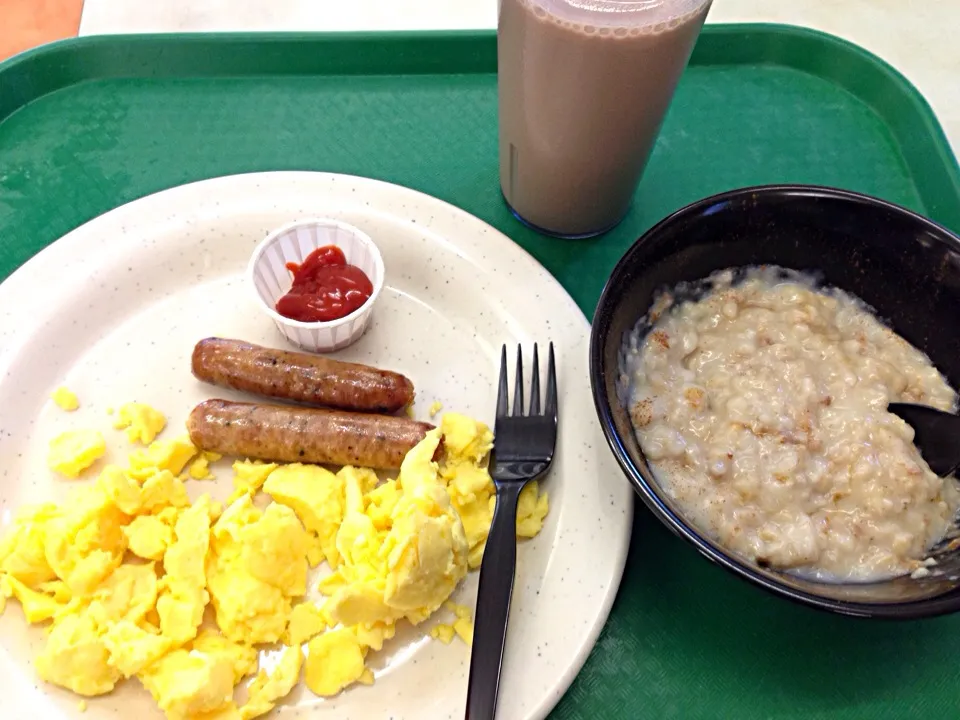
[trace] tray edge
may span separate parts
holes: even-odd
[[[389,74],[488,73],[496,71],[495,30],[455,30],[443,31],[373,32],[312,32],[127,34],[70,38],[34,48],[0,63],[0,124],[19,109],[51,93],[100,78],[183,77],[176,67],[151,71],[148,62],[177,42],[195,51],[212,45],[235,53],[240,65],[227,72],[203,70],[194,62],[178,62],[185,70],[211,77],[241,76],[306,75],[335,71],[346,75],[378,70],[389,55]],[[799,26],[770,23],[708,23],[690,62],[703,65],[760,64],[776,65],[811,74],[841,87],[872,109],[883,122],[920,197],[925,214],[960,233],[960,167],[944,130],[928,101],[906,77],[887,62],[861,46],[831,34]],[[332,58],[304,51],[293,65],[276,51],[298,43],[302,51],[321,46],[346,49],[375,41],[374,52]],[[464,57],[461,65],[453,69],[436,50],[455,47]],[[410,43],[427,43],[434,52],[397,53]],[[250,46],[271,52],[265,61]],[[116,66],[123,54],[135,63]],[[892,86],[896,93],[879,92]],[[826,49],[819,56],[811,48]],[[79,53],[84,63],[76,62]]]
[[[744,54],[755,59],[758,46],[765,45],[768,51],[773,50],[772,64],[811,74],[841,87],[865,104],[881,119],[900,153],[903,164],[916,187],[928,216],[956,232],[960,232],[960,165],[939,119],[926,98],[912,82],[888,62],[861,46],[832,34],[800,26],[760,23],[713,24],[708,43],[696,46],[693,59],[703,64],[731,64],[731,47],[735,55],[737,48],[730,40],[731,36],[754,35],[754,40]],[[834,53],[826,62],[810,63],[808,59],[818,57],[808,51],[812,44]],[[791,41],[775,46],[769,42],[772,34]],[[896,96],[877,90],[892,87],[896,89]],[[704,56],[711,52],[725,55],[717,60]],[[710,48],[711,43],[718,44],[726,40],[724,48]],[[842,59],[853,63],[838,62]]]

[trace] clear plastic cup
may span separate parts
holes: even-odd
[[[655,143],[676,88],[707,15],[712,0],[501,0],[498,29],[500,182],[505,200],[516,218],[542,233],[564,237],[590,237],[609,230],[624,218]]]

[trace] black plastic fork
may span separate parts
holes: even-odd
[[[523,488],[529,481],[542,477],[551,465],[556,445],[558,418],[557,386],[554,349],[550,343],[544,405],[541,413],[538,350],[534,344],[529,412],[524,416],[524,393],[522,351],[518,345],[513,411],[511,416],[509,409],[506,345],[502,349],[495,431],[495,443],[491,460],[491,475],[496,486],[496,505],[482,560],[468,685],[466,720],[493,720],[496,710],[505,641],[516,566],[516,529],[518,501]]]

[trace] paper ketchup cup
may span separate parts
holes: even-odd
[[[305,350],[319,352],[330,352],[345,348],[360,338],[366,329],[384,282],[384,267],[381,253],[369,236],[357,228],[337,220],[319,218],[292,222],[273,231],[256,247],[248,266],[248,279],[254,291],[256,302],[287,339]],[[293,276],[286,265],[290,262],[301,264],[308,255],[318,248],[333,245],[341,249],[348,264],[355,265],[366,274],[373,286],[373,292],[363,305],[345,317],[330,321],[304,322],[282,316],[276,310],[277,301],[291,289]]]

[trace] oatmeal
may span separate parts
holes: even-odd
[[[885,409],[890,401],[916,402],[950,411],[958,396],[925,355],[880,323],[857,299],[838,291],[820,291],[799,275],[769,268],[747,272],[744,282],[735,284],[730,271],[712,277],[710,290],[702,299],[674,303],[659,297],[646,335],[641,324],[632,334],[623,354],[622,381],[638,440],[660,484],[692,522],[728,548],[759,563],[826,580],[866,581],[918,571],[927,550],[944,535],[960,503],[957,481],[936,477],[913,445],[913,428]]]

